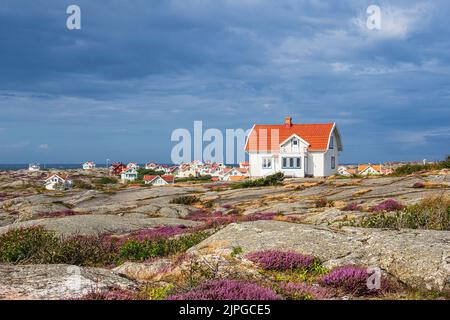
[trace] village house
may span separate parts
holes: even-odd
[[[96,164],[94,162],[90,161],[86,162],[85,162],[82,166],[84,170],[91,170],[95,168],[96,166]]]
[[[247,169],[239,168],[224,168],[219,176],[221,181],[237,181],[242,180],[248,178],[248,171]]]
[[[120,176],[122,172],[126,167],[126,165],[122,163],[113,163],[110,167],[110,175],[119,176]]]
[[[382,173],[382,166],[381,164],[377,165],[373,165],[369,163],[370,164],[362,164],[358,165],[358,173],[361,175],[381,175]]]
[[[286,117],[283,124],[255,124],[252,128],[246,142],[245,149],[249,156],[250,176],[255,177],[266,176],[280,171],[289,177],[301,177],[310,176],[321,177],[335,175],[337,171],[339,153],[343,150],[343,147],[340,134],[335,123],[315,124],[294,124],[291,117]]]
[[[179,171],[179,167],[177,166],[173,166],[165,168],[165,173],[168,174],[172,175],[177,176],[177,175]]]
[[[29,168],[28,170],[32,172],[35,172],[40,171],[40,165],[38,164],[32,163],[34,164],[29,164]]]
[[[165,166],[153,163],[148,163],[146,164],[145,165],[145,169],[148,170],[158,171],[162,172],[166,172],[167,167],[165,167]]]
[[[139,166],[138,164],[134,162],[130,162],[129,164],[128,162],[127,168],[133,168],[137,170],[138,168],[139,170]]]
[[[72,181],[68,179],[68,175],[67,174],[57,173],[50,173],[45,180],[44,185],[47,190],[58,190],[60,191],[70,189],[72,185]]]
[[[199,171],[197,167],[197,166],[191,164],[185,163],[187,164],[181,164],[178,171],[177,176],[177,177],[184,178],[191,177],[195,177],[199,176]]]
[[[249,169],[250,166],[249,162],[240,162],[239,165],[240,168],[245,169]]]
[[[145,184],[155,186],[161,186],[171,184],[173,184],[175,180],[175,177],[172,175],[145,175],[143,179]]]
[[[120,175],[121,177],[122,182],[129,182],[134,181],[137,179],[138,175],[137,169],[136,168],[132,166],[133,167],[127,167],[124,169],[123,170]]]
[[[351,176],[355,174],[357,174],[357,170],[353,168],[350,168],[346,166],[338,166],[338,174],[340,175],[347,176]]]

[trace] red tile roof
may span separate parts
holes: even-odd
[[[361,172],[365,170],[370,167],[371,167],[375,170],[379,172],[381,172],[381,165],[364,164],[360,164],[359,166],[358,164],[358,171]]]
[[[288,125],[284,124],[268,125],[255,125],[251,131],[246,146],[246,151],[279,151],[279,144],[280,144],[291,136],[295,134],[310,144],[308,150],[311,151],[327,151],[330,134],[334,127],[334,123],[326,123],[324,124],[294,124]],[[278,131],[278,141],[274,141],[272,147],[272,132],[274,132]]]
[[[169,183],[173,183],[175,179],[174,175],[161,175],[160,177],[164,180]]]
[[[143,177],[144,181],[152,181],[158,177],[160,177],[164,180],[169,183],[173,183],[174,181],[174,175],[159,175],[161,176],[155,175],[146,175]]]
[[[67,180],[68,176],[68,174],[66,173],[49,173],[45,179],[46,180],[48,180],[53,177],[56,176],[64,180]]]

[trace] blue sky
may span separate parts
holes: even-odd
[[[76,163],[89,160],[105,163],[105,159],[168,162],[173,144],[170,140],[171,132],[178,127],[192,129],[194,120],[202,120],[205,128],[250,128],[253,123],[279,123],[288,114],[298,123],[336,122],[343,138],[342,162],[373,162],[399,160],[442,159],[450,150],[450,26],[448,22],[449,2],[445,0],[427,1],[411,1],[237,0],[133,0],[127,1],[57,0],[2,0],[0,6],[0,163]],[[71,3],[81,7],[82,30],[69,31],[66,27],[66,9]],[[372,3],[382,8],[382,30],[368,30],[366,9]]]

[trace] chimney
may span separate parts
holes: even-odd
[[[290,127],[292,126],[292,117],[285,117],[285,121],[284,122],[285,126],[289,128]]]

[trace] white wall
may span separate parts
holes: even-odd
[[[339,158],[339,154],[336,135],[334,131],[332,135],[334,138],[334,148],[332,149],[327,150],[327,151],[324,156],[324,174],[325,176],[329,176],[337,174],[338,170]],[[335,158],[335,166],[333,170],[331,167],[331,157],[334,156]]]

